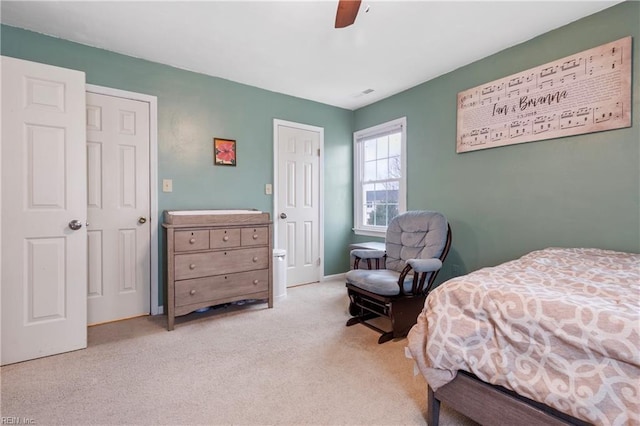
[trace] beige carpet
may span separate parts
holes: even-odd
[[[413,425],[426,424],[426,383],[421,375],[413,376],[413,362],[404,356],[405,339],[377,345],[378,334],[363,326],[344,327],[348,318],[346,290],[341,279],[288,289],[288,297],[269,310],[264,303],[222,308],[178,318],[175,331],[167,332],[165,316],[146,317],[90,327],[88,349],[2,367],[1,372],[1,415],[33,420],[37,425],[50,424],[159,424],[182,425],[204,424],[291,425],[311,424],[324,425]],[[465,425],[473,423],[443,406],[441,412],[441,425]]]

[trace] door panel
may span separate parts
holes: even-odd
[[[85,109],[85,75],[80,72],[6,57],[2,57],[2,290],[2,344],[1,361],[3,365],[83,348],[87,346],[86,313],[87,272],[86,266],[87,239],[86,226],[73,231],[68,225],[73,219],[84,225],[86,218],[86,193],[85,188],[86,166],[84,113]]]
[[[65,291],[66,287],[65,278],[65,246],[63,238],[26,238],[25,243],[25,255],[28,266],[26,273],[27,301],[26,324],[30,325],[40,322],[65,318],[66,308]]]
[[[89,325],[150,313],[150,221],[149,164],[149,103],[102,94],[87,93],[87,167],[88,171],[89,263],[88,305]]]
[[[89,325],[150,313],[150,241],[151,233],[149,217],[150,210],[149,193],[149,103],[94,93],[87,93],[87,181],[89,228],[89,276],[88,293]]]
[[[278,124],[277,128],[278,164],[278,210],[275,215],[278,223],[277,247],[286,249],[287,273],[287,286],[319,281],[321,276],[319,233],[320,225],[320,208],[319,155],[320,135],[319,131]],[[282,213],[287,218],[281,218]]]

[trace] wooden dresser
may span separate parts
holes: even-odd
[[[165,211],[163,226],[165,230],[165,266],[166,288],[165,306],[168,318],[168,329],[173,330],[176,316],[181,316],[202,308],[247,299],[265,299],[271,309],[273,306],[272,257],[272,224],[268,213],[259,212],[251,210],[195,210],[191,211]]]

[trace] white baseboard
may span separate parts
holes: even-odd
[[[345,273],[339,273],[341,274],[328,275],[323,277],[323,281],[326,280],[337,280],[339,279],[344,280],[345,278]]]

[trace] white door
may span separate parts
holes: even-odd
[[[149,103],[87,92],[87,166],[88,246],[88,323],[94,324],[146,314],[150,312],[150,254],[149,143]]]
[[[87,347],[87,275],[86,197],[85,98],[85,73],[6,57],[2,57],[2,250],[1,316],[2,320],[1,364],[8,364]]]
[[[274,131],[277,149],[276,184],[275,188],[276,200],[274,211],[277,231],[276,247],[286,249],[287,275],[287,286],[290,286],[319,281],[322,277],[321,252],[322,242],[320,238],[321,221],[320,194],[320,147],[323,136],[323,128],[276,120],[274,120]]]

